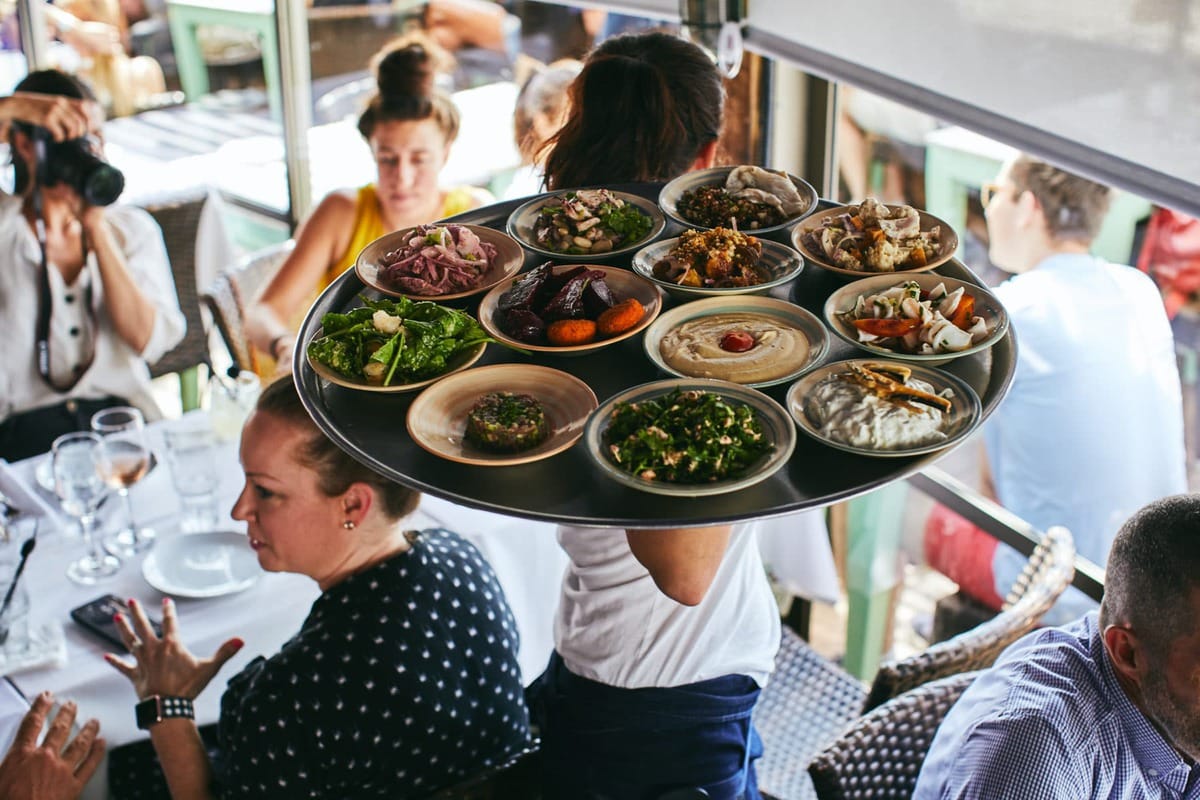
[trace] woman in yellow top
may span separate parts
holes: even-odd
[[[437,178],[459,129],[459,113],[448,95],[433,85],[436,73],[450,65],[450,57],[433,42],[410,37],[386,47],[372,61],[379,89],[361,116],[357,126],[371,148],[378,170],[376,183],[357,189],[338,190],[326,196],[297,232],[295,248],[247,314],[247,329],[253,345],[285,370],[289,368],[297,327],[314,297],[353,264],[362,247],[386,233],[450,216],[493,201],[488,192],[470,186],[441,190]],[[269,359],[259,358],[260,372],[270,371]]]

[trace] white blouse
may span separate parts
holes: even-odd
[[[141,409],[149,420],[162,417],[150,390],[149,365],[181,341],[187,326],[179,304],[162,234],[154,220],[143,209],[115,205],[105,212],[135,282],[156,310],[151,337],[142,352],[136,352],[117,333],[105,297],[95,253],[89,253],[87,265],[69,286],[52,263],[48,270],[52,307],[49,339],[52,375],[64,382],[87,353],[90,338],[95,340],[95,361],[71,391],[60,395],[41,378],[35,361],[41,254],[37,238],[21,212],[22,198],[0,194],[0,253],[5,254],[6,266],[0,273],[0,336],[4,343],[5,357],[0,363],[0,421],[12,414],[58,403],[69,398],[93,399],[111,395],[123,398]],[[85,302],[89,284],[97,311],[94,331]]]

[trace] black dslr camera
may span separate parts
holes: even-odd
[[[37,182],[44,186],[64,184],[73,188],[87,204],[94,206],[107,206],[116,201],[124,187],[124,177],[121,171],[104,160],[94,139],[86,137],[56,142],[45,128],[30,126],[30,132],[38,151]]]

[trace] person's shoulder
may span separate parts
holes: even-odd
[[[322,215],[352,218],[358,205],[361,189],[345,188],[329,192],[321,201],[313,212],[313,216]]]
[[[495,202],[495,198],[487,189],[465,185],[454,187],[446,191],[441,212],[443,217],[448,217]]]

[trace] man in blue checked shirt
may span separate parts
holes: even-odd
[[[1155,501],[1135,514],[1118,532],[1109,557],[1102,607],[1067,626],[1034,631],[1009,648],[994,666],[979,677],[946,716],[932,744],[914,792],[914,799],[1036,800],[1066,798],[1200,798],[1200,584],[1200,494],[1186,494]]]

